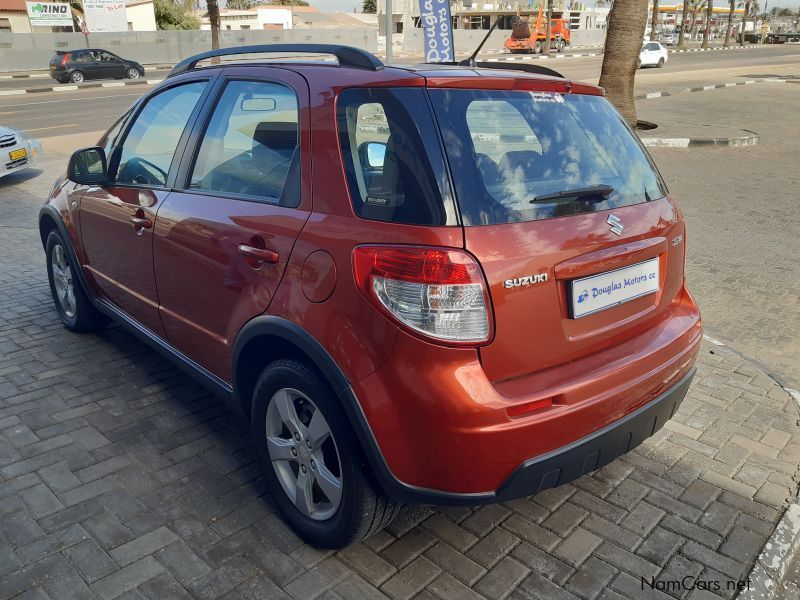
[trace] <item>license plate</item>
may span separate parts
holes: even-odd
[[[571,305],[573,318],[579,318],[632,300],[658,291],[660,286],[659,275],[659,259],[655,258],[637,264],[587,277],[573,280],[571,286]]]
[[[24,147],[16,150],[9,152],[9,156],[12,161],[21,159],[27,157],[27,151]]]

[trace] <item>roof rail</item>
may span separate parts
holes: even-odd
[[[474,62],[472,66],[483,68],[495,69],[516,70],[531,73],[552,76],[564,79],[564,75],[550,68],[539,65],[527,63],[499,62]]]
[[[193,70],[199,62],[210,58],[244,54],[265,53],[296,53],[329,54],[336,57],[340,66],[344,66],[376,71],[383,68],[384,64],[369,52],[355,47],[331,44],[267,44],[261,45],[242,46],[213,50],[189,57],[178,63],[169,73],[166,77],[172,77]]]

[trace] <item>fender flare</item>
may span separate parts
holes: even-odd
[[[251,320],[241,329],[235,341],[232,356],[232,372],[234,376],[234,390],[238,388],[237,382],[238,364],[242,351],[251,340],[261,336],[277,337],[294,345],[309,358],[331,386],[354,431],[372,472],[387,495],[400,502],[414,504],[477,505],[491,502],[495,496],[492,492],[470,494],[454,493],[415,486],[402,481],[393,474],[381,451],[370,425],[347,377],[327,350],[309,333],[301,327],[287,319],[270,315],[262,315]],[[235,402],[241,407],[241,399],[235,391]]]
[[[74,248],[72,238],[69,234],[59,211],[50,204],[46,204],[40,209],[37,223],[38,223],[43,249],[46,251],[47,238],[41,235],[41,225],[45,216],[49,217],[55,223],[55,227],[66,246],[71,264],[75,265],[74,271],[77,275],[77,278],[85,294],[96,308],[97,302],[85,276],[82,265],[78,258]]]

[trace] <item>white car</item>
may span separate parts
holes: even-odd
[[[645,43],[640,53],[639,62],[639,67],[654,66],[660,68],[667,62],[669,54],[668,50],[659,42],[650,41]]]
[[[35,156],[38,152],[39,148],[38,142],[26,138],[18,132],[10,128],[0,125],[0,177],[18,171],[34,166],[35,162]]]

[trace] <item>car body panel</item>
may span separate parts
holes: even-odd
[[[136,68],[142,78],[146,74],[143,66],[137,62],[125,59],[105,50],[93,48],[64,51],[57,51],[48,64],[51,78],[63,83],[69,80],[73,72],[78,71],[84,74],[86,80],[110,78],[125,78],[129,68]],[[105,58],[99,61],[98,57]]]
[[[38,149],[36,142],[28,139],[19,132],[10,128],[0,125],[0,177],[35,166],[36,162],[35,154]]]
[[[153,259],[156,296],[165,331],[154,339],[177,359],[209,371],[221,389],[232,389],[231,401],[249,402],[237,396],[237,339],[248,327],[266,318],[289,324],[320,347],[318,351],[331,359],[320,371],[338,374],[329,380],[338,397],[353,399],[346,412],[386,490],[405,501],[468,503],[490,501],[522,464],[608,429],[691,376],[702,335],[700,314],[683,281],[684,245],[673,241],[684,234],[683,217],[669,198],[605,211],[555,219],[486,227],[427,227],[366,220],[356,217],[348,192],[337,131],[336,98],[341,89],[356,86],[478,87],[602,95],[598,87],[544,76],[447,66],[388,68],[372,71],[319,64],[282,65],[275,67],[253,64],[237,67],[208,67],[196,72],[228,73],[243,77],[276,77],[308,92],[301,104],[301,145],[304,150],[302,203],[295,209],[180,190],[171,172],[170,187],[156,201]],[[360,293],[353,280],[352,249],[366,243],[425,245],[466,249],[478,258],[488,281],[497,331],[494,339],[481,347],[446,347],[412,334],[384,315]],[[664,285],[659,292],[581,319],[568,319],[565,293],[567,281],[658,256]],[[84,223],[73,220],[72,199],[86,191],[62,180],[48,201],[61,215],[81,261],[86,261],[81,241]],[[279,254],[280,264],[249,267],[236,252],[237,245],[257,234]],[[507,290],[503,280],[544,270],[550,275],[544,287]],[[609,232],[608,211],[625,221],[625,236],[617,237]],[[177,173],[183,174],[195,140],[192,134],[177,150],[184,155]],[[548,402],[542,410],[508,412],[544,400]],[[109,261],[117,251],[106,241]],[[153,94],[183,75],[154,88]]]

